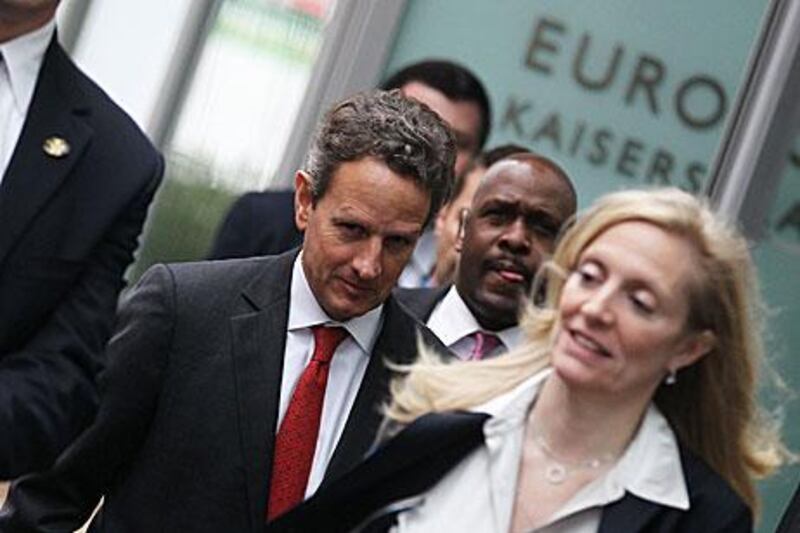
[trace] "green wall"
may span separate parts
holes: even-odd
[[[508,142],[520,143],[559,161],[576,182],[581,206],[611,189],[669,183],[696,192],[702,187],[746,72],[748,58],[758,36],[768,1],[686,0],[605,0],[601,3],[577,0],[410,0],[385,72],[424,58],[447,58],[465,64],[479,75],[489,90],[494,110],[493,131],[487,146]],[[768,325],[770,360],[789,387],[800,391],[800,231],[800,155],[796,163],[788,167],[779,199],[769,216],[770,237],[755,250],[765,295],[772,311]],[[760,486],[766,510],[758,531],[772,532],[789,496],[800,478],[800,469],[793,467]],[[764,395],[772,405],[781,405],[786,419],[786,434],[794,450],[800,450],[800,410],[796,399],[787,403],[786,395],[770,389]]]

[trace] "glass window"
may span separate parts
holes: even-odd
[[[786,391],[764,391],[768,399],[778,402],[784,422],[783,431],[788,444],[795,453],[800,451],[800,401],[797,397],[800,386],[800,276],[800,136],[798,134],[787,157],[786,167],[771,209],[766,213],[767,237],[756,245],[754,252],[762,288],[768,307],[767,331],[768,335],[767,354],[776,371],[787,387]],[[800,466],[796,465],[785,469],[777,476],[762,483],[760,488],[764,506],[763,521],[758,530],[765,532],[774,531],[791,495],[800,480]]]
[[[285,185],[288,178],[275,175],[321,44],[326,23],[335,0],[224,0],[221,5],[203,48],[184,103],[164,152],[167,163],[165,179],[149,219],[144,241],[132,277],[136,278],[154,262],[201,259],[206,255],[220,220],[234,199],[244,192]]]
[[[701,191],[746,69],[747,61],[769,1],[761,0],[731,4],[724,0],[659,2],[654,0],[586,2],[571,0],[511,0],[503,2],[410,0],[386,71],[390,72],[413,61],[432,56],[454,59],[475,71],[487,86],[494,109],[493,131],[488,146],[509,142],[524,145],[560,162],[575,181],[582,206],[609,189],[656,184],[673,184],[692,191]]]

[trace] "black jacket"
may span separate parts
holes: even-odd
[[[217,259],[240,258],[265,255],[276,255],[287,251],[300,245],[302,241],[302,235],[296,227],[294,216],[294,191],[265,191],[244,194],[233,204],[219,230],[208,259]]]
[[[398,288],[394,289],[393,293],[396,299],[416,318],[422,323],[427,323],[434,309],[445,296],[452,285],[446,285],[446,286],[430,288]]]
[[[487,414],[456,412],[428,414],[418,419],[378,449],[359,466],[318,492],[299,506],[271,524],[268,533],[329,533],[354,531],[367,532],[386,531],[393,523],[397,513],[414,505],[416,499],[463,459],[483,443],[483,425],[488,418]],[[689,451],[681,448],[681,459],[689,493],[690,510],[682,511],[643,500],[629,493],[603,510],[599,533],[728,533],[753,531],[751,513],[744,503],[722,479]]]
[[[105,497],[103,508],[93,522],[90,531],[124,532],[260,532],[265,526],[290,298],[291,273],[297,250],[280,256],[159,266],[149,270],[121,307],[118,329],[109,346],[109,365],[105,375],[100,411],[93,425],[60,457],[51,471],[27,476],[15,482],[0,517],[0,532],[71,531],[87,519],[101,496]],[[326,480],[335,478],[356,464],[370,448],[382,418],[378,407],[387,399],[390,374],[385,362],[409,363],[416,354],[417,323],[391,298],[385,302],[382,326],[354,403],[326,473]],[[429,332],[422,331],[425,341],[444,350]]]
[[[123,274],[132,259],[147,210],[163,171],[163,160],[132,120],[72,63],[54,37],[46,51],[24,125],[0,187],[0,436],[0,480],[49,465],[57,455],[94,417],[97,401],[95,378],[104,363],[103,350],[112,329],[118,294],[123,285]],[[69,152],[58,158],[47,154],[43,143],[56,136],[69,144]]]

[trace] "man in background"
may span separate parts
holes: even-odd
[[[491,165],[503,158],[515,153],[530,152],[527,148],[512,144],[505,144],[489,150],[478,155],[461,175],[457,175],[452,195],[439,212],[436,218],[434,228],[434,234],[436,238],[436,259],[432,276],[431,285],[436,286],[448,285],[452,283],[459,254],[454,247],[460,230],[463,226],[462,221],[463,214],[468,210],[481,179]]]
[[[390,294],[427,221],[436,213],[450,190],[455,149],[451,132],[434,112],[395,91],[357,95],[337,105],[323,119],[304,166],[295,176],[296,223],[304,232],[303,248],[277,256],[157,266],[148,271],[121,307],[117,333],[109,344],[109,365],[104,375],[105,391],[97,419],[48,471],[17,480],[0,515],[0,531],[75,530],[104,496],[103,509],[94,524],[97,531],[256,531],[315,491],[323,481],[341,474],[357,463],[370,447],[381,420],[380,407],[387,399],[391,364],[408,364],[416,357],[417,323]],[[422,337],[445,351],[424,329]]]
[[[146,212],[164,169],[161,157],[130,118],[72,63],[56,40],[54,16],[58,0],[4,1],[0,1],[0,479],[9,479],[29,471],[46,468],[94,417],[97,401],[95,378],[104,363],[104,348],[113,324],[118,293],[123,285],[123,273],[131,261]]]
[[[423,323],[461,360],[471,360],[494,356],[514,348],[520,344],[523,336],[519,326],[519,315],[531,298],[532,281],[538,269],[553,251],[560,228],[576,212],[576,195],[572,184],[566,173],[551,160],[531,153],[509,155],[490,166],[478,187],[469,210],[462,220],[463,228],[455,244],[459,254],[454,285],[431,289],[397,289],[394,295]]]
[[[429,60],[413,64],[402,69],[386,80],[383,87],[400,89],[403,93],[424,103],[436,112],[450,127],[456,139],[457,155],[454,171],[456,176],[462,176],[485,144],[491,129],[491,106],[485,88],[476,75],[462,65],[442,60]],[[437,241],[432,228],[428,228],[421,238],[408,265],[400,277],[398,285],[404,287],[424,287],[433,285],[433,276],[436,260]]]

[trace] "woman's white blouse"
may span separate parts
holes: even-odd
[[[400,514],[394,532],[425,532],[468,531],[478,533],[507,533],[510,527],[526,418],[530,406],[550,371],[546,370],[530,378],[512,390],[472,410],[493,415],[484,426],[485,444],[472,453],[428,491],[416,506]],[[685,510],[690,506],[676,439],[666,420],[655,406],[651,404],[638,431],[619,461],[602,476],[582,489],[553,516],[547,525],[537,529],[537,533],[594,533],[598,530],[603,506],[622,498],[626,491],[644,499],[663,505]]]

